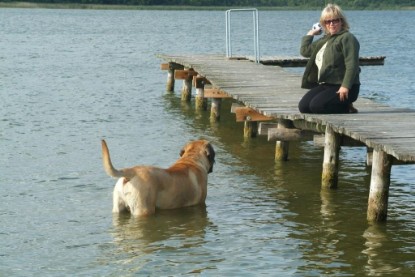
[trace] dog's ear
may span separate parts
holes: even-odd
[[[180,156],[181,158],[185,152],[184,148],[182,148],[179,154]]]
[[[210,169],[209,167],[208,173],[214,172],[213,171],[213,166],[215,162],[215,152],[212,145],[209,143],[206,145],[205,152],[210,164]]]

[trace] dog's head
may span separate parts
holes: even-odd
[[[201,154],[205,155],[205,156],[209,162],[209,166],[208,173],[214,172],[213,171],[213,166],[215,162],[215,152],[213,147],[208,141],[204,140],[199,140],[195,141],[192,141],[185,145],[180,152],[181,157],[186,154],[195,154],[199,155]]]

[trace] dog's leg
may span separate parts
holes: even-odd
[[[129,197],[134,195],[128,195],[127,201],[129,204],[131,214],[136,217],[146,216],[151,215],[155,213],[155,197],[152,197],[152,195],[148,195],[136,194],[134,199],[133,199]]]
[[[155,213],[156,205],[156,200],[157,196],[156,191],[157,190],[151,189],[152,184],[144,183],[139,182],[139,177],[134,179],[130,180],[130,182],[124,186],[125,200],[128,204],[131,214],[136,217],[147,216]]]
[[[125,178],[120,178],[117,182],[114,188],[113,193],[113,207],[112,212],[114,213],[118,213],[125,212],[129,210],[129,208],[126,202],[125,201],[123,191],[123,187],[125,182]]]

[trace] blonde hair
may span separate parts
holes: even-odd
[[[342,25],[342,29],[348,31],[350,28],[347,20],[342,10],[338,5],[334,4],[328,4],[323,10],[321,14],[320,20],[320,24],[326,31],[325,24],[325,20],[332,18],[334,19],[337,18],[341,19]]]

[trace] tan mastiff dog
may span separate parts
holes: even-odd
[[[200,204],[204,204],[207,194],[207,185],[208,173],[212,172],[215,155],[214,149],[208,141],[204,140],[191,141],[183,147],[180,153],[180,157],[173,165],[166,169],[150,166],[137,166],[118,170],[114,168],[111,162],[109,151],[105,140],[102,140],[102,145],[103,165],[107,174],[113,177],[119,178],[114,188],[113,195],[113,213],[119,213],[124,211],[128,211],[135,216],[143,216],[155,213],[155,209],[172,209]]]

